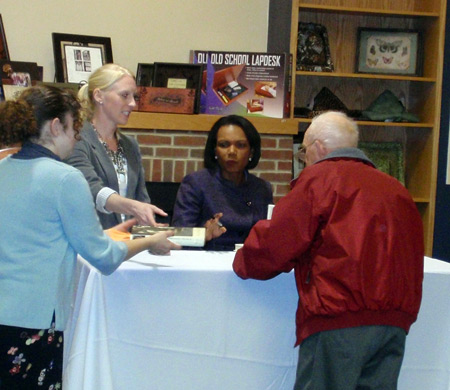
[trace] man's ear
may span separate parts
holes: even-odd
[[[319,140],[315,140],[317,141],[315,142],[319,152],[319,155],[320,159],[324,158],[329,152],[328,148],[326,148],[324,144]]]

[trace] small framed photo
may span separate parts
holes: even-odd
[[[0,59],[0,74],[3,84],[20,86],[24,87],[28,87],[35,84],[36,81],[42,81],[42,75],[37,64],[33,62],[9,61],[9,60]]]
[[[10,58],[4,28],[2,19],[0,14],[0,59],[4,59],[9,60]]]
[[[136,75],[136,82],[137,86],[149,87],[153,85],[154,64],[150,63],[138,63]]]
[[[385,74],[420,76],[422,72],[422,56],[423,50],[422,33],[418,30],[384,29],[362,28],[358,28],[358,40],[356,66],[356,72],[362,73]]]
[[[52,33],[53,46],[55,66],[55,77],[57,82],[70,83],[82,83],[87,81],[91,73],[104,64],[113,62],[111,39],[107,37],[103,37],[79,35],[56,33]]]

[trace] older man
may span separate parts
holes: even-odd
[[[272,220],[259,221],[253,228],[242,249],[237,252],[233,266],[236,273],[242,278],[269,279],[294,269],[299,298],[296,321],[297,327],[297,343],[300,347],[295,390],[310,390],[395,389],[404,353],[406,335],[417,316],[421,300],[423,273],[423,229],[420,215],[408,191],[394,178],[376,169],[371,161],[357,148],[358,130],[356,123],[342,113],[329,112],[314,118],[304,137],[304,145],[300,153],[307,166],[292,185],[292,190],[275,205]]]

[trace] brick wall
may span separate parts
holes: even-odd
[[[154,130],[138,130],[128,129],[123,131],[127,134],[136,138],[140,146],[147,181],[164,182],[180,182],[185,175],[203,168],[203,152],[207,137],[207,132]],[[292,178],[292,148],[293,140],[291,135],[274,135],[262,134],[262,156],[257,167],[250,172],[272,183],[275,202],[289,191],[289,183]]]

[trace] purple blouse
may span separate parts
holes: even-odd
[[[267,218],[267,205],[273,203],[272,189],[270,183],[251,174],[246,171],[246,180],[242,185],[238,186],[222,177],[219,170],[202,169],[184,177],[177,194],[171,226],[183,226],[202,227],[208,219],[212,218],[215,213],[223,212],[221,221],[228,231],[221,236],[206,243],[204,250],[234,250],[235,243],[243,243],[251,228],[258,220]]]

